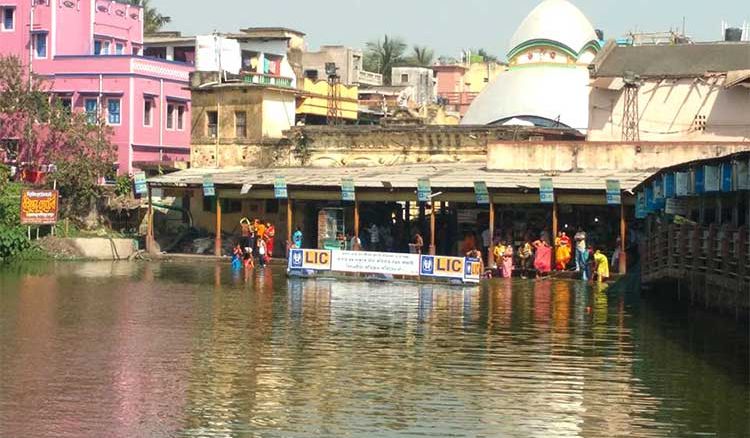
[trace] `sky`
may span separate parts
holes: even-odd
[[[429,46],[439,56],[458,57],[462,49],[484,48],[504,60],[509,41],[520,22],[542,0],[263,0],[212,0],[205,2],[178,0],[152,0],[152,4],[173,20],[164,30],[178,30],[186,34],[235,31],[245,27],[288,27],[304,32],[309,49],[314,50],[321,45],[344,45],[363,48],[366,42],[380,38],[385,34],[400,37],[410,45]],[[721,22],[726,19],[731,25],[742,26],[743,20],[750,23],[750,0],[572,0],[597,28],[604,30],[607,39],[620,36],[630,31],[665,31],[671,28],[681,28],[685,18],[687,33],[697,41],[715,41],[721,39]]]

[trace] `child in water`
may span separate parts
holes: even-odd
[[[234,247],[233,251],[232,260],[232,269],[237,270],[241,269],[243,264],[242,262],[243,252],[239,241]]]

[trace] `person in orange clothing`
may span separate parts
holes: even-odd
[[[262,222],[256,219],[256,229],[257,236],[260,240],[265,238],[266,229],[266,225]]]
[[[264,234],[267,242],[267,256],[269,259],[273,257],[274,252],[275,236],[275,228],[271,222],[267,222]]]

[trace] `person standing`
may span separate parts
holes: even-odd
[[[571,259],[571,241],[564,231],[561,231],[556,238],[555,243],[555,251],[556,269],[559,271],[565,271]]]
[[[369,231],[370,242],[371,246],[370,251],[380,251],[380,233],[377,226],[373,223],[370,227],[368,231]]]
[[[352,233],[350,233],[350,242],[349,249],[352,251],[360,251],[362,250],[362,246],[360,238],[356,234]]]
[[[301,249],[303,244],[303,234],[300,227],[298,226],[292,236],[292,238],[293,248],[297,249]]]
[[[595,274],[599,283],[608,280],[610,274],[609,267],[609,263],[607,257],[598,249],[595,250],[593,258],[595,266]]]
[[[528,239],[520,246],[519,251],[519,256],[521,267],[521,277],[525,279],[527,275],[531,268],[531,262],[533,254],[533,248],[531,244]]]
[[[414,237],[412,247],[413,247],[416,254],[422,254],[423,249],[424,245],[424,241],[420,233],[418,232],[417,232]]]
[[[266,263],[267,247],[266,241],[262,238],[258,238],[257,240],[258,244],[259,264],[260,267],[264,267]]]
[[[573,236],[576,244],[576,272],[583,272],[583,279],[588,281],[588,277],[586,274],[588,262],[587,237],[586,233],[579,227],[577,233]]]
[[[511,278],[514,267],[513,264],[513,246],[509,244],[510,245],[505,245],[505,249],[502,255],[502,274],[503,278]]]
[[[542,239],[535,241],[533,245],[536,249],[534,262],[534,266],[537,272],[537,278],[544,276],[551,272],[552,263],[551,259],[552,253],[552,249],[547,241]]]
[[[267,245],[268,258],[272,258],[274,254],[275,238],[275,228],[272,223],[268,222],[267,221],[265,233]]]

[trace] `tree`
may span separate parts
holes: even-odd
[[[39,170],[41,165],[52,164],[56,170],[53,176],[57,181],[61,196],[61,210],[74,220],[79,219],[83,225],[91,225],[96,200],[102,195],[101,179],[112,171],[117,149],[111,142],[112,130],[100,120],[90,120],[86,114],[64,108],[57,99],[51,97],[45,90],[46,83],[38,78],[29,75],[24,69],[19,59],[15,57],[0,57],[0,139],[13,139],[15,150],[1,155],[12,155],[19,170]]]
[[[421,46],[415,45],[413,48],[413,53],[411,58],[411,62],[418,66],[424,67],[428,67],[432,66],[434,59],[434,51],[425,46]]]
[[[496,62],[498,61],[498,57],[489,53],[488,51],[482,48],[478,49],[476,49],[471,51],[472,54],[477,56],[481,56],[486,62]]]
[[[364,59],[364,66],[366,70],[376,72],[382,74],[384,79],[384,83],[391,84],[391,69],[396,66],[404,62],[404,56],[407,46],[402,39],[385,35],[383,40],[372,41],[367,43]]]
[[[144,33],[148,34],[156,32],[162,29],[163,27],[171,22],[171,17],[163,15],[154,7],[151,6],[151,0],[128,0],[130,4],[143,7],[144,11]]]

